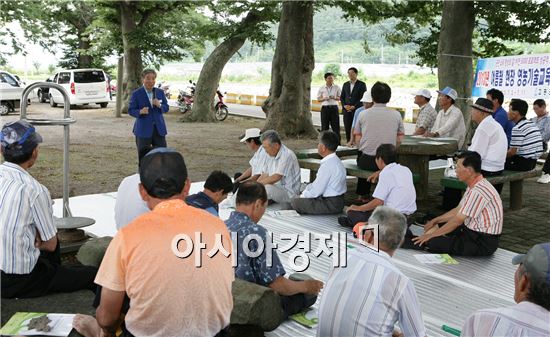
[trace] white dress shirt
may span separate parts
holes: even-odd
[[[460,109],[454,105],[451,105],[446,111],[442,109],[439,111],[432,129],[433,133],[438,133],[440,137],[448,137],[453,138],[458,140],[458,148],[460,149],[464,142],[466,130],[465,125],[464,119],[462,113]]]
[[[118,230],[127,225],[140,215],[150,211],[145,202],[141,197],[139,190],[140,178],[139,174],[134,174],[123,179],[118,188],[115,205],[115,221],[117,229]]]
[[[412,214],[417,210],[416,201],[416,193],[413,181],[412,173],[409,168],[396,163],[389,163],[380,173],[378,182],[372,196],[376,198],[384,201],[384,205],[397,209],[400,212],[406,215]]]
[[[341,90],[338,85],[333,84],[332,86],[326,86],[326,85],[319,88],[317,96],[319,100],[324,98],[327,100],[322,101],[321,104],[323,106],[337,106],[339,99],[341,95]],[[335,97],[332,99],[327,99],[331,96]]]
[[[508,141],[504,130],[500,124],[490,116],[488,116],[481,121],[475,131],[469,150],[474,151],[480,154],[482,161],[481,169],[490,172],[496,172],[504,170],[508,145]]]
[[[319,310],[319,323],[316,337],[335,336],[372,336],[391,337],[394,327],[397,322],[406,337],[422,337],[427,336],[418,299],[413,282],[406,276],[393,264],[389,255],[383,251],[377,252],[362,246],[358,246],[348,253],[347,268],[333,268],[323,290]]]
[[[339,157],[335,153],[331,153],[322,159],[316,178],[311,184],[307,185],[306,189],[303,191],[301,197],[304,198],[331,197],[343,195],[347,191],[346,180],[346,171]]]
[[[300,190],[301,174],[299,164],[296,155],[282,143],[279,151],[275,157],[268,156],[263,173],[266,173],[270,176],[277,174],[281,175],[283,177],[278,181],[273,185],[286,191],[289,197],[294,197],[299,195]]]
[[[40,250],[34,246],[36,236],[39,235],[42,241],[47,241],[55,237],[57,230],[54,224],[53,217],[52,202],[49,191],[20,166],[6,161],[0,167],[0,226],[1,262],[0,269],[6,274],[30,274],[37,262],[40,255]]]
[[[500,337],[507,336],[521,337],[550,336],[550,312],[542,307],[529,301],[524,301],[510,307],[479,310],[466,319],[460,336],[467,337]]]

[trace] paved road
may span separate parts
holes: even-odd
[[[230,114],[258,118],[266,118],[264,113],[259,106],[246,105],[234,104],[228,104]],[[320,112],[312,111],[312,121],[314,126],[321,127]],[[413,134],[415,127],[415,125],[411,123],[404,123],[405,129],[406,134]],[[340,124],[343,128],[343,117],[344,116],[340,115]]]

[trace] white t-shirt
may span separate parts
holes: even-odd
[[[140,215],[150,211],[145,202],[141,197],[139,190],[140,177],[137,173],[123,179],[117,191],[117,194],[115,206],[115,220],[117,231],[131,222]]]
[[[507,137],[501,125],[489,115],[479,124],[472,139],[472,142],[468,150],[476,152],[480,154],[482,161],[481,169],[485,171],[496,172],[504,170],[508,145]]]
[[[384,205],[397,209],[400,212],[406,215],[413,214],[416,210],[416,194],[412,174],[409,168],[396,163],[392,163],[384,167],[385,168],[380,172],[378,184],[372,196],[376,198],[384,201]]]

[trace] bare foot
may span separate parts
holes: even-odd
[[[86,337],[96,337],[100,335],[101,330],[95,318],[89,315],[76,314],[73,320],[73,325],[74,329],[82,335]]]

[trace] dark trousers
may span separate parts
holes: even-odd
[[[488,177],[501,176],[503,172],[503,170],[494,172],[482,170],[481,172],[484,177]],[[492,186],[494,186],[494,187],[497,191],[500,194],[503,188],[503,185],[505,184],[497,184]]]
[[[353,121],[355,111],[347,111],[344,109],[342,110],[343,114],[343,119],[346,136],[346,142],[350,142],[352,135],[352,131],[351,129]]]
[[[311,307],[316,301],[317,297],[315,296],[309,296],[302,293],[289,296],[280,296],[281,302],[285,317],[283,318],[287,319],[290,316],[300,312],[307,308]]]
[[[357,223],[362,222],[367,222],[370,217],[372,213],[372,211],[354,211],[352,210],[347,212],[347,215],[350,223],[352,227],[356,225]]]
[[[71,292],[84,289],[95,291],[96,287],[94,280],[97,272],[97,268],[89,266],[80,266],[66,267],[61,265],[59,242],[54,252],[46,252],[42,251],[36,264],[30,274],[8,274],[1,271],[1,282],[2,298],[29,298],[38,297],[53,293],[64,292]]]
[[[333,105],[331,106],[321,106],[321,131],[329,130],[329,125],[333,132],[335,132],[338,136],[340,142],[340,123],[338,105]]]
[[[536,159],[532,159],[523,157],[518,155],[514,155],[514,156],[507,158],[506,162],[505,163],[505,168],[506,170],[517,171],[529,171],[534,169],[536,165],[537,161]]]
[[[433,238],[424,245],[426,250],[432,253],[447,253],[452,255],[469,256],[489,256],[493,254],[498,247],[499,239],[500,235],[491,235],[471,230],[464,225],[461,225],[452,232],[444,236]],[[404,243],[403,247],[409,247],[412,243],[412,237],[406,236],[405,241],[410,241]]]
[[[305,198],[300,198],[300,197],[291,199],[291,207],[299,213],[302,214],[312,214],[316,215],[329,214],[339,214],[342,212],[344,205],[344,194],[339,196],[329,197]]]
[[[375,156],[372,156],[359,152],[357,160],[357,164],[359,168],[366,170],[375,171],[379,171],[375,161]],[[356,193],[361,196],[370,195],[371,183],[366,180],[362,178],[358,178]]]
[[[167,145],[165,136],[160,136],[156,127],[153,127],[153,132],[152,137],[146,138],[136,137],[136,142],[138,153],[138,158],[140,162],[144,154],[143,153],[144,148],[151,147],[155,148],[158,147],[166,147]]]
[[[550,155],[546,158],[542,171],[546,174],[550,174],[550,162],[549,157],[550,159]]]

